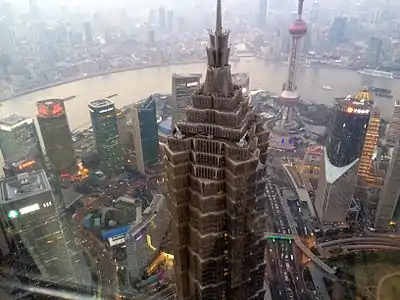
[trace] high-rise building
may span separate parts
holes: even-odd
[[[316,195],[315,206],[317,214],[321,222],[326,223],[344,222],[349,216],[357,213],[359,206],[353,196],[357,175],[358,162],[361,155],[368,123],[370,118],[371,103],[367,101],[357,100],[351,96],[341,99],[337,99],[333,111],[333,116],[328,139],[322,160],[319,180]]]
[[[369,41],[368,46],[366,53],[366,63],[370,65],[374,65],[378,64],[382,48],[383,40],[379,37],[371,37]]]
[[[116,110],[118,129],[119,136],[124,150],[133,151],[134,147],[132,124],[131,120],[129,119],[130,109],[131,108],[121,108],[123,109],[118,109]]]
[[[289,27],[289,32],[291,36],[292,41],[289,59],[289,71],[287,80],[284,86],[283,91],[281,95],[281,100],[283,104],[283,108],[282,119],[278,123],[279,128],[283,129],[292,122],[293,106],[299,101],[299,97],[295,80],[296,78],[297,64],[298,56],[300,52],[302,38],[304,37],[307,32],[307,24],[302,20],[303,4],[304,0],[299,0],[297,15],[295,22]]]
[[[82,253],[76,250],[72,233],[64,215],[64,206],[62,201],[56,196],[44,171],[40,170],[21,174],[14,177],[0,181],[0,206],[1,222],[7,227],[8,238],[13,239],[19,246],[26,249],[43,278],[53,282],[63,282],[78,285],[85,285],[90,286],[91,282],[90,272],[86,267]]]
[[[371,110],[370,119],[368,124],[360,159],[359,161],[358,172],[359,179],[361,180],[360,184],[366,184],[368,185],[376,183],[376,176],[374,175],[373,164],[373,156],[376,151],[379,138],[380,119],[380,115],[378,107],[372,107]],[[373,105],[373,96],[366,87],[355,96],[356,101],[365,101],[369,102]]]
[[[37,118],[45,149],[46,155],[51,164],[51,169],[58,174],[66,173],[75,174],[77,166],[76,161],[73,142],[68,120],[63,99],[50,99],[36,102],[38,114]]]
[[[93,33],[92,26],[90,22],[85,22],[84,25],[84,34],[85,40],[88,44],[89,43],[93,41]]]
[[[159,260],[164,258],[168,259],[168,254],[160,252],[163,245],[168,235],[170,218],[165,197],[159,194],[155,194],[153,199],[149,207],[145,209],[138,222],[134,223],[126,234],[125,237],[127,252],[128,270],[133,281],[140,281],[143,275],[147,273],[149,275],[153,273],[158,264],[153,262],[157,261],[157,255]]]
[[[168,30],[173,30],[174,26],[174,11],[170,9],[167,12],[167,24]]]
[[[149,28],[151,29],[148,29],[148,43],[150,46],[154,46],[156,42],[155,39],[155,33],[153,28]]]
[[[156,109],[155,99],[153,95],[146,99],[136,104],[132,110],[131,115],[133,130],[133,138],[136,157],[136,162],[137,170],[143,174],[145,174],[146,164],[156,162],[158,158],[159,149],[158,136],[158,129]]]
[[[319,19],[319,4],[318,0],[314,0],[312,4],[311,5],[309,12],[309,21],[311,24],[315,24],[318,23]]]
[[[165,7],[160,7],[158,13],[158,17],[159,25],[160,29],[165,30],[166,28],[166,11]]]
[[[221,0],[217,1],[217,11],[216,30],[210,33],[210,43],[207,49],[208,64],[205,81],[192,97],[192,106],[186,110],[186,121],[178,122],[172,136],[168,138],[164,150],[167,168],[168,186],[168,205],[171,216],[171,231],[174,250],[174,265],[178,299],[264,299],[265,253],[265,240],[262,233],[266,229],[265,197],[265,177],[268,135],[263,126],[262,118],[255,115],[249,103],[249,99],[242,94],[243,87],[233,84],[229,62],[229,32],[222,29]]]
[[[388,58],[390,62],[395,63],[399,61],[400,59],[400,41],[398,40],[394,40],[396,41],[391,41],[388,53]]]
[[[34,121],[32,118],[27,118],[14,114],[12,114],[4,118],[0,119],[0,147],[5,163],[5,168],[9,169],[13,173],[22,172],[43,167],[43,155]]]
[[[396,145],[397,144],[397,140],[400,136],[400,101],[395,101],[394,106],[392,111],[392,115],[386,133],[385,141],[387,145],[392,146]]]
[[[267,13],[269,2],[269,0],[259,0],[259,13],[258,20],[259,18],[258,24],[260,28],[265,28],[267,21]]]
[[[345,41],[346,35],[346,30],[348,22],[348,18],[344,17],[336,17],[334,20],[333,24],[331,26],[329,34],[329,38],[330,42],[334,45],[337,45]]]
[[[396,144],[394,148],[393,154],[385,177],[383,186],[379,195],[379,200],[376,212],[375,219],[375,227],[385,229],[389,227],[390,222],[393,217],[400,195],[400,139],[398,139]]]
[[[99,154],[101,161],[101,169],[109,176],[119,175],[123,170],[125,162],[124,161],[124,153],[118,130],[117,112],[116,111],[114,102],[107,98],[104,99],[91,101],[88,105],[95,138],[97,153]]]
[[[29,6],[31,17],[35,20],[37,20],[40,16],[40,9],[38,5],[35,0],[29,0]]]
[[[173,114],[172,119],[172,126],[175,126],[176,122],[181,121],[185,118],[185,108],[191,105],[191,97],[195,90],[197,90],[200,84],[200,80],[202,76],[201,74],[189,74],[185,75],[181,74],[172,74],[172,95],[174,106]]]

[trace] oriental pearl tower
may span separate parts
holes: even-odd
[[[295,104],[299,101],[300,96],[297,91],[297,87],[295,83],[296,72],[297,66],[297,59],[301,45],[301,41],[307,32],[307,26],[306,22],[302,20],[303,4],[305,0],[299,0],[298,5],[297,18],[293,24],[289,28],[289,32],[291,36],[292,40],[290,55],[289,60],[289,69],[287,81],[284,85],[282,93],[280,99],[283,106],[281,112],[282,117],[279,121],[277,125],[278,129],[283,131],[287,128],[290,127],[293,121],[293,108]]]

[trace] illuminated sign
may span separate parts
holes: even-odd
[[[34,160],[31,160],[23,162],[18,165],[17,165],[19,170],[22,170],[30,167],[34,165],[35,163],[35,161]]]
[[[112,107],[102,110],[99,111],[100,114],[112,111],[113,109],[114,111],[114,107]]]
[[[12,210],[8,212],[7,215],[9,219],[14,219],[18,217],[19,216],[19,212],[15,210]]]
[[[50,201],[48,202],[43,203],[43,207],[45,208],[51,206],[52,204],[52,202]]]
[[[51,101],[43,103],[44,102],[42,102],[37,105],[38,113],[40,117],[55,117],[64,114],[65,110],[64,105],[62,101],[55,102]]]
[[[36,203],[36,204],[31,205],[20,209],[19,212],[22,215],[26,214],[39,210],[40,208],[39,204]]]
[[[352,106],[346,106],[345,108],[344,106],[344,111],[348,112],[346,113],[355,114],[369,114],[370,110],[368,109],[356,108]]]
[[[189,82],[191,83],[187,83],[187,87],[194,87],[198,86],[198,82]]]
[[[108,238],[109,243],[111,247],[117,245],[125,243],[124,235],[120,235],[110,238]]]

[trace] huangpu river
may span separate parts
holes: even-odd
[[[40,90],[2,102],[0,109],[0,116],[16,113],[28,117],[36,117],[36,101],[51,98],[63,98],[75,95],[75,98],[66,102],[67,113],[71,129],[75,129],[89,124],[88,102],[114,94],[118,94],[113,100],[118,108],[130,104],[145,98],[154,93],[171,93],[171,74],[176,73],[205,73],[206,63],[189,64],[147,68],[109,74],[80,80]],[[400,93],[400,81],[396,79],[390,79],[375,77],[363,76],[354,71],[330,68],[299,67],[297,74],[297,85],[302,99],[329,105],[333,103],[335,97],[342,97],[356,93],[362,86],[373,86],[391,89],[394,95],[394,99],[377,98],[375,102],[380,109],[382,117],[386,119],[390,118],[393,102]],[[251,89],[261,88],[279,94],[288,73],[288,67],[278,63],[270,63],[257,58],[243,58],[238,62],[232,62],[232,72],[245,72],[249,74]],[[326,91],[321,88],[325,85],[330,85],[334,90]]]

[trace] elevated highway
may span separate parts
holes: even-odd
[[[308,257],[327,273],[332,275],[335,274],[335,271],[319,258],[313,253],[310,250],[301,240],[298,235],[294,235],[297,233],[296,224],[296,223],[292,215],[288,206],[287,202],[283,199],[279,189],[276,185],[275,187],[278,197],[279,197],[282,204],[283,209],[288,222],[292,233],[294,237],[294,240],[296,244],[303,252]]]
[[[318,246],[322,248],[336,246],[357,245],[363,245],[367,244],[372,245],[383,245],[396,247],[400,247],[400,240],[395,239],[383,236],[381,237],[375,236],[377,237],[357,237],[341,239],[334,240],[321,243],[318,243]]]

